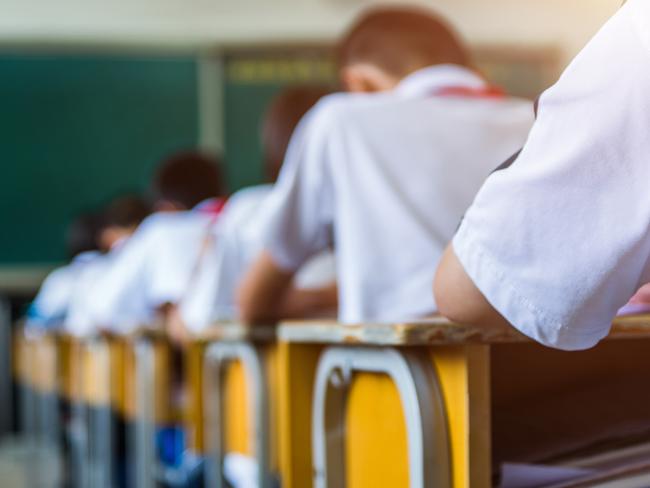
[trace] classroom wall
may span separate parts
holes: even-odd
[[[0,101],[4,117],[0,120],[2,165],[0,184],[0,208],[18,209],[0,214],[0,226],[12,230],[12,239],[0,240],[0,287],[7,266],[59,263],[65,257],[62,232],[70,218],[81,209],[97,204],[120,189],[142,189],[155,162],[169,150],[195,144],[215,150],[225,147],[231,189],[258,182],[261,173],[257,127],[266,102],[282,85],[294,80],[239,80],[228,75],[223,55],[241,50],[295,44],[330,45],[360,9],[380,2],[372,0],[145,0],[27,2],[23,0],[0,0]],[[473,46],[555,50],[558,56],[552,73],[544,78],[549,84],[621,3],[617,0],[420,0],[445,14]]]
[[[0,53],[0,159],[0,226],[3,230],[0,242],[0,265],[45,264],[60,262],[65,259],[64,233],[69,221],[82,211],[90,209],[125,191],[143,191],[157,162],[171,151],[197,146],[198,136],[196,61],[189,57],[98,56],[61,54],[34,55]]]
[[[382,0],[169,0],[115,0],[108,2],[77,0],[60,0],[56,2],[27,2],[23,0],[0,0],[3,14],[0,18],[0,43],[39,44],[45,43],[110,45],[121,47],[133,45],[164,46],[180,48],[192,48],[278,41],[330,40],[337,36],[356,12],[369,5],[386,2]],[[621,0],[461,0],[417,0],[423,4],[437,8],[457,24],[463,34],[474,43],[514,43],[520,45],[553,45],[560,47],[565,64],[620,4]]]

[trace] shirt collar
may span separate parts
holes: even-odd
[[[217,215],[221,212],[226,202],[226,198],[220,198],[216,197],[204,200],[195,206],[192,210],[194,212]]]
[[[488,85],[479,75],[467,68],[457,65],[449,64],[432,66],[420,69],[401,80],[393,91],[400,96],[409,97],[418,97],[434,95],[436,92],[445,88],[462,88],[479,89],[484,88]]]
[[[79,264],[85,264],[93,260],[102,254],[98,251],[85,251],[76,255],[72,260],[72,264],[76,265]]]

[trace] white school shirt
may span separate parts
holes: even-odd
[[[96,332],[98,324],[93,319],[93,310],[89,306],[90,302],[89,297],[94,293],[94,288],[97,284],[109,270],[114,260],[121,250],[129,238],[123,238],[114,245],[110,251],[104,254],[99,254],[96,258],[89,262],[79,271],[73,284],[70,297],[68,310],[63,325],[63,329],[68,333],[77,337],[86,337],[91,335]]]
[[[101,257],[100,252],[90,251],[81,253],[73,259],[71,263],[56,269],[49,274],[44,281],[34,301],[29,309],[27,318],[28,326],[44,327],[61,325],[67,316],[71,301],[75,284],[81,272],[88,266]]]
[[[606,336],[616,312],[650,276],[650,1],[630,0],[603,28],[571,64],[557,83],[541,97],[538,118],[523,152],[509,169],[497,172],[488,179],[466,216],[453,242],[454,251],[468,274],[489,302],[520,331],[545,345],[568,350],[589,348]]]
[[[302,121],[293,137],[281,175],[273,194],[274,220],[269,229],[265,247],[282,269],[295,270],[309,257],[333,244],[337,260],[340,320],[344,322],[409,320],[432,313],[437,309],[431,292],[435,270],[445,245],[452,237],[462,216],[486,177],[500,163],[523,145],[533,120],[532,103],[520,99],[506,98],[501,99],[438,95],[445,90],[486,90],[485,82],[473,72],[458,66],[445,65],[422,69],[407,77],[392,92],[376,94],[337,94],[324,98]]]
[[[214,215],[197,211],[186,211],[154,214],[146,219],[114,258],[111,264],[89,294],[88,308],[93,324],[121,333],[127,333],[140,326],[154,321],[156,308],[166,303],[176,303],[184,296],[191,282],[206,234],[215,222]]]
[[[274,185],[267,184],[246,188],[239,191],[230,198],[223,211],[219,226],[215,226],[214,246],[210,254],[206,254],[201,264],[200,274],[187,297],[180,305],[181,316],[190,330],[197,332],[219,320],[237,320],[236,292],[246,271],[263,248],[264,238],[273,207],[268,202]],[[336,281],[335,260],[333,252],[329,251],[320,254],[306,263],[299,271],[295,279],[296,286],[303,289],[318,288]]]

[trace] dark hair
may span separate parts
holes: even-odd
[[[78,255],[84,252],[99,250],[98,242],[100,233],[104,225],[104,219],[102,214],[98,212],[88,212],[80,215],[72,221],[67,230],[66,237],[66,246],[69,258],[73,258]]]
[[[396,77],[402,78],[419,69],[429,66],[441,64],[454,64],[466,66],[470,63],[467,50],[453,29],[442,19],[429,10],[413,7],[378,7],[363,14],[349,30],[339,43],[338,50],[338,61],[341,68],[357,63],[371,64]]]
[[[332,92],[328,88],[316,86],[303,85],[287,87],[274,97],[265,113],[261,129],[261,140],[267,181],[275,182],[283,162],[292,135],[301,118],[317,103],[319,99]]]
[[[135,227],[141,223],[151,212],[151,205],[142,197],[135,195],[125,195],[116,198],[111,201],[104,212],[104,221],[105,227],[119,227],[126,228]]]
[[[157,201],[167,201],[186,209],[190,209],[205,199],[221,196],[225,193],[221,165],[221,160],[217,157],[210,156],[196,151],[186,151],[172,155],[161,164],[153,177],[152,186],[154,197]]]

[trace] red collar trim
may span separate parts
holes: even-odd
[[[227,201],[227,198],[212,198],[198,205],[195,209],[199,213],[217,216],[222,212]]]
[[[498,87],[490,86],[479,88],[474,88],[458,86],[451,86],[449,87],[445,87],[435,91],[434,95],[444,97],[457,97],[481,99],[503,99],[506,95],[504,90]]]

